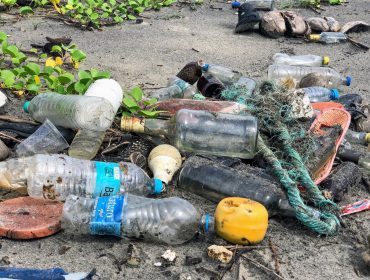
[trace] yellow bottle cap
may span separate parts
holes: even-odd
[[[328,56],[324,56],[323,59],[322,65],[323,64],[324,65],[328,65],[330,61],[330,58]]]
[[[365,137],[365,141],[368,143],[370,143],[370,133],[366,133]]]
[[[320,39],[320,35],[318,34],[313,34],[309,35],[309,40],[312,41],[319,41]]]

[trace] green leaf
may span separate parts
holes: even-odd
[[[137,18],[134,16],[129,14],[128,16],[127,14],[127,18],[130,20],[134,20]]]
[[[2,42],[7,40],[7,34],[3,32],[0,32],[0,40],[1,44]]]
[[[91,74],[87,71],[83,70],[81,70],[78,72],[78,76],[81,83],[85,83],[90,80],[92,79],[92,78]]]
[[[13,72],[9,70],[2,70],[1,73],[1,78],[6,86],[9,87],[13,86],[13,85],[15,81],[15,76]]]
[[[135,13],[136,11],[139,15],[140,14],[146,9],[143,7],[136,7],[135,9]]]
[[[86,54],[80,50],[73,50],[71,53],[72,59],[75,61],[79,62],[85,59],[86,58]]]
[[[60,53],[62,53],[62,47],[58,45],[54,45],[51,50],[51,52]]]
[[[40,55],[41,60],[42,59],[46,59],[47,58],[47,54],[44,53]]]
[[[17,66],[19,65],[27,59],[27,56],[23,53],[20,52],[17,57],[12,58],[12,63],[16,65]]]
[[[74,85],[74,87],[75,91],[79,93],[80,94],[82,94],[86,92],[88,86],[85,84],[79,81],[80,82],[76,82]]]
[[[138,102],[139,101],[141,100],[143,95],[143,91],[139,88],[141,87],[136,87],[138,86],[134,87],[131,91],[130,94],[134,99],[134,100]]]
[[[149,106],[154,104],[158,102],[159,101],[155,98],[150,98],[152,99],[146,100],[143,101],[144,105]]]
[[[44,73],[48,75],[51,75],[53,73],[54,69],[53,67],[49,66],[45,66],[43,70],[43,74]]]
[[[15,57],[19,54],[19,49],[14,45],[9,45],[3,49],[4,54],[8,54],[12,57],[14,58]]]
[[[97,73],[94,75],[94,79],[96,80],[99,79],[109,79],[111,75],[110,72],[106,71],[101,71]]]
[[[25,86],[23,81],[17,81],[13,86],[14,89],[16,90],[20,90],[24,89],[24,85]]]
[[[131,117],[132,115],[130,112],[124,111],[122,112],[122,116]]]
[[[65,88],[65,87],[61,85],[57,85],[59,86],[56,86],[55,91],[60,94],[65,94],[66,93]]]
[[[28,73],[32,75],[39,75],[40,71],[40,66],[38,64],[34,63],[28,63],[28,64],[24,66],[24,68],[26,71]]]
[[[154,111],[144,110],[140,110],[139,113],[144,116],[147,117],[156,117],[158,113],[159,112]]]
[[[99,18],[99,14],[97,13],[92,13],[90,16],[91,19],[94,20],[98,19]]]
[[[40,86],[36,84],[29,84],[26,89],[28,89],[26,90],[33,93],[37,93],[39,90]]]
[[[61,75],[58,78],[59,82],[63,85],[65,85],[73,81],[74,79],[74,75],[70,73],[65,73]]]
[[[125,97],[122,102],[123,102],[123,103],[127,108],[132,109],[139,108],[138,104],[137,104],[133,98],[129,97]]]
[[[24,6],[20,8],[20,13],[21,15],[25,15],[30,13],[34,13],[31,7],[27,6]]]

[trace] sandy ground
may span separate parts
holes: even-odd
[[[266,74],[266,69],[273,54],[280,51],[287,51],[298,54],[330,55],[332,66],[344,75],[349,74],[353,76],[353,86],[343,89],[343,93],[359,93],[369,96],[369,54],[349,44],[333,45],[308,44],[300,40],[285,38],[274,40],[263,37],[257,33],[236,35],[232,32],[238,18],[225,2],[207,2],[193,12],[187,5],[176,5],[157,12],[146,12],[143,24],[125,24],[94,32],[84,31],[56,22],[37,18],[23,19],[15,24],[4,24],[0,29],[11,35],[11,41],[21,44],[24,49],[29,48],[30,43],[44,42],[44,37],[71,36],[76,44],[89,55],[85,68],[94,67],[110,71],[125,89],[139,84],[146,88],[164,86],[168,77],[176,73],[185,63],[201,58],[210,62],[225,65],[242,72],[247,76],[261,80]],[[180,246],[157,245],[143,242],[91,237],[71,236],[66,233],[59,233],[52,237],[31,241],[0,240],[0,265],[7,265],[3,257],[9,257],[9,266],[42,268],[61,267],[70,272],[98,269],[96,279],[215,279],[223,275],[224,279],[274,279],[273,275],[256,266],[242,257],[229,269],[221,268],[218,263],[207,258],[205,249],[212,243],[227,244],[217,237],[213,242],[200,238]],[[347,226],[335,237],[320,237],[305,228],[294,219],[282,218],[270,219],[267,236],[261,245],[268,245],[269,238],[277,246],[281,272],[283,279],[364,279],[370,276],[361,260],[360,254],[366,246],[366,237],[370,232],[370,211],[345,218]],[[352,20],[363,20],[370,22],[370,1],[353,0],[347,5],[326,7],[322,15],[334,17],[342,23]],[[213,212],[216,205],[179,188],[167,195],[177,195],[188,199],[203,211]],[[274,265],[271,249],[267,248],[246,252],[247,257],[272,269]],[[134,244],[141,260],[139,267],[134,268],[116,263],[126,257],[129,243]],[[359,186],[349,191],[340,205],[345,205],[370,196],[364,186]],[[153,265],[167,248],[176,251],[177,258],[174,264],[157,268]],[[192,266],[184,266],[185,256],[202,257],[202,263]],[[370,46],[369,32],[354,35]],[[20,111],[20,102],[13,101],[8,110]],[[304,16],[315,16],[313,10],[297,10]]]

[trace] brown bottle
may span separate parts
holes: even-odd
[[[192,85],[195,84],[202,75],[202,69],[200,64],[199,61],[197,62],[191,62],[185,65],[176,76],[179,78]]]

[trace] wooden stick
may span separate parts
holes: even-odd
[[[276,273],[276,272],[261,264],[243,255],[241,255],[241,257],[249,261],[256,266],[261,268],[269,272],[270,272],[278,278],[283,280],[285,279]]]

